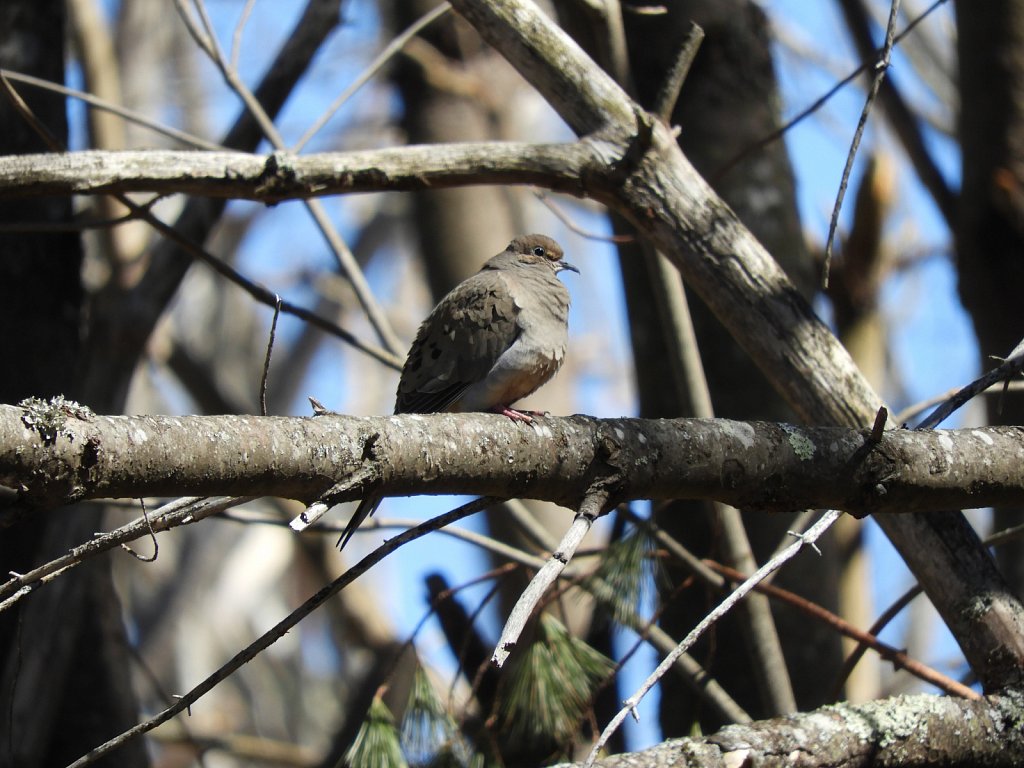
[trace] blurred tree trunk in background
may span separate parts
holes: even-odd
[[[669,4],[667,16],[626,15],[625,19],[632,74],[640,102],[652,106],[693,20],[706,34],[670,120],[680,127],[679,142],[687,157],[780,263],[807,298],[815,291],[815,271],[800,230],[792,172],[784,142],[776,141],[729,167],[734,158],[780,125],[780,103],[770,51],[770,35],[763,11],[747,0],[714,1],[696,0]],[[716,416],[741,419],[793,420],[793,414],[705,306],[695,297],[688,301]],[[674,341],[658,337],[675,330],[663,318],[643,308],[655,306],[642,283],[658,279],[651,256],[624,255],[624,277],[631,300],[632,332],[642,416],[690,416],[670,396],[667,347]],[[804,617],[776,604],[773,609],[800,709],[823,703],[821,680],[837,671],[840,660],[839,641],[828,629],[809,627]],[[734,613],[694,654],[752,716],[770,716],[757,692],[740,622]],[[707,506],[679,502],[655,515],[658,523],[700,557],[723,558],[714,514]],[[701,709],[698,700],[671,675],[664,680],[661,723],[666,735],[684,735],[697,720],[706,731],[720,725],[715,714]],[[836,561],[828,555],[822,560],[806,560],[780,575],[781,584],[826,607],[836,608],[837,573],[829,568]],[[669,605],[660,623],[673,637],[681,637],[706,614],[716,598],[692,587]],[[788,515],[745,515],[744,519],[755,557],[760,563],[778,546],[793,518]],[[660,587],[664,599],[690,574],[684,570],[673,570],[670,584]],[[698,506],[703,515],[681,511]]]
[[[502,112],[515,104],[512,94],[504,93],[496,79],[496,68],[503,68],[506,79],[514,76],[507,64],[488,49],[469,25],[453,14],[448,14],[425,30],[399,61],[393,74],[404,104],[402,126],[409,144],[427,144],[454,141],[479,141],[500,139]],[[498,187],[489,186],[414,192],[410,198],[416,240],[434,301],[438,300],[464,278],[477,271],[484,260],[502,248],[519,230],[508,191]],[[392,0],[395,35],[437,5],[431,0]]]
[[[97,559],[83,567],[81,577],[56,584],[35,599],[0,614],[0,766],[63,765],[134,724],[138,718],[119,602],[111,584],[109,559]],[[16,403],[26,397],[82,396],[77,390],[82,289],[80,274],[82,253],[77,233],[0,234],[0,343],[6,373],[0,377],[0,403]],[[60,83],[64,81],[64,2],[60,0],[9,0],[0,5],[0,66]],[[100,528],[100,504],[70,516],[48,515],[44,520],[26,519],[5,530],[0,538],[0,572],[23,572],[62,553]],[[51,149],[6,95],[0,98],[0,154],[42,153]],[[0,221],[66,224],[73,218],[70,198],[5,201],[0,208]],[[67,146],[68,132],[64,97],[38,91],[24,95],[29,109],[59,146]],[[97,765],[147,765],[144,743],[138,742]]]
[[[1024,336],[1024,324],[1019,309],[1024,289],[1024,7],[1021,3],[1000,1],[973,3],[957,0],[956,9],[960,91],[959,132],[962,160],[962,184],[956,235],[960,295],[977,333],[982,370],[993,367],[992,356],[1006,356]],[[991,424],[1024,424],[1024,397],[1018,392],[986,399]],[[1000,568],[1019,593],[1024,589],[1024,543],[1019,538],[996,550]],[[1021,509],[997,509],[993,527],[998,530],[1021,524]]]

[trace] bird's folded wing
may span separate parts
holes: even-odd
[[[519,310],[513,298],[506,278],[499,272],[485,270],[464,281],[442,300],[420,327],[403,370],[396,401],[395,413],[425,413],[441,411],[455,403],[468,387],[484,379],[500,356],[513,344],[520,330],[516,321]]]

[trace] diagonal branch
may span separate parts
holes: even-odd
[[[137,285],[127,287],[112,285],[95,296],[89,312],[86,358],[88,362],[79,389],[98,407],[114,411],[123,407],[129,383],[143,346],[192,263],[175,242],[162,241],[155,246],[149,268]],[[269,116],[277,114],[301,77],[305,74],[315,55],[339,20],[341,0],[308,0],[293,30],[270,64],[254,95]],[[225,204],[218,200],[190,200],[174,223],[174,229],[191,242],[203,242],[219,218]],[[255,149],[262,137],[258,125],[248,112],[243,112],[220,142],[231,149]]]
[[[152,717],[100,745],[71,764],[68,768],[81,768],[114,751],[130,740],[150,731],[178,714],[184,712],[219,683],[285,635],[303,619],[395,550],[407,543],[442,525],[454,522],[477,512],[494,503],[494,499],[484,498],[470,502],[440,517],[426,522],[393,538],[368,555],[309,598],[296,609],[184,695],[176,697],[175,703]]]
[[[549,586],[553,584],[567,566],[596,519],[605,512],[609,495],[607,489],[598,489],[586,495],[573,522],[549,560],[538,571],[515,604],[506,622],[491,659],[493,665],[500,668],[504,665],[518,641],[526,624]]]
[[[523,164],[522,152],[498,153],[495,165],[481,158],[479,169],[491,183],[543,183],[573,194],[592,196],[619,211],[665,253],[791,405],[809,422],[865,429],[873,420],[881,401],[840,344],[800,296],[772,258],[708,186],[682,154],[668,128],[645,113],[534,5],[524,0],[454,0],[453,7],[479,29],[482,35],[531,80],[578,133],[599,133],[555,151],[532,148],[529,163]],[[1019,679],[1024,671],[1024,612],[961,513],[936,511],[926,515],[881,516],[878,521],[936,605],[987,690]],[[281,189],[291,192],[291,169],[304,167],[290,158],[273,156],[280,163],[268,168],[263,196]],[[479,183],[482,178],[444,170],[429,159],[435,148],[405,150],[410,155],[418,151],[436,176],[461,184]],[[377,167],[360,168],[343,177],[355,188],[389,183]],[[392,188],[422,188],[426,184],[409,169]],[[949,505],[970,504],[962,497],[949,496]],[[564,181],[551,181],[561,170],[568,172]],[[4,168],[10,159],[0,162],[0,194]]]

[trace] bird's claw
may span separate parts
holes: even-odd
[[[495,408],[495,412],[503,415],[513,421],[525,423],[532,423],[536,417],[544,417],[544,412],[517,410],[506,406]]]

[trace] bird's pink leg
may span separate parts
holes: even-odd
[[[536,411],[527,411],[514,409],[507,406],[495,406],[492,411],[505,416],[513,421],[528,423],[532,423],[535,417],[543,417],[544,413]]]

